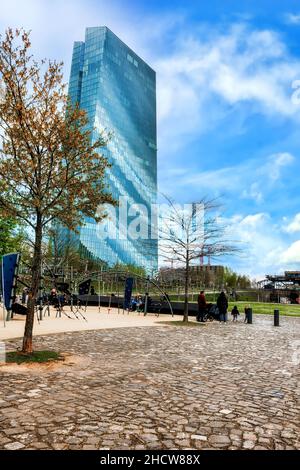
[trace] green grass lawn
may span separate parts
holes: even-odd
[[[63,359],[58,352],[52,351],[35,351],[30,354],[26,354],[19,351],[6,352],[6,362],[9,363],[17,363],[17,364],[37,362],[38,363],[42,363],[51,361],[55,360],[59,360]]]
[[[229,306],[228,310],[230,313],[234,305],[238,305],[237,306],[240,312],[240,314],[244,314],[244,307],[251,307],[253,311],[253,314],[262,314],[273,315],[275,308],[279,310],[281,315],[292,316],[300,317],[300,305],[282,304],[269,303],[253,302],[242,302],[236,301],[238,302],[229,302]]]
[[[242,317],[244,314],[244,307],[251,307],[253,311],[253,314],[260,314],[273,315],[276,308],[280,311],[280,315],[291,316],[296,317],[300,317],[300,305],[296,304],[280,304],[276,303],[256,302],[252,302],[238,301],[234,302],[230,301],[228,309],[229,316],[234,305],[238,305],[237,306]],[[189,302],[190,304],[193,302]]]

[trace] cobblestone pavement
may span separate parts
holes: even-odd
[[[300,318],[281,318],[281,328],[273,328],[271,317],[256,317],[254,325],[211,323],[197,328],[168,326],[129,328],[82,332],[75,332],[36,338],[36,347],[71,352],[89,358],[85,365],[79,364],[43,374],[0,372],[0,449],[251,449],[300,449],[300,406],[299,402]],[[21,344],[17,339],[6,342],[9,350]]]

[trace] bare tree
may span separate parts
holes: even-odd
[[[0,102],[0,179],[1,183],[0,206],[0,215],[13,217],[24,222],[33,234],[34,242],[30,291],[23,343],[23,352],[32,352],[32,336],[35,306],[38,292],[42,250],[42,240],[45,229],[55,220],[71,230],[75,230],[84,223],[84,216],[100,219],[97,213],[98,206],[105,203],[115,203],[105,186],[104,177],[108,162],[99,152],[100,148],[106,145],[106,137],[101,135],[94,142],[91,138],[91,132],[87,130],[88,119],[85,112],[70,104],[62,80],[62,63],[41,61],[39,64],[30,54],[30,41],[29,34],[23,30],[14,31],[9,29],[0,44],[0,78],[3,84]]]
[[[190,278],[190,269],[191,265],[202,257],[207,257],[214,258],[218,256],[225,255],[238,251],[232,242],[226,239],[226,227],[222,226],[216,214],[220,209],[220,205],[214,200],[205,199],[205,198],[191,204],[180,205],[175,203],[170,197],[164,196],[167,203],[160,217],[158,232],[159,236],[159,249],[161,258],[165,261],[170,262],[172,266],[177,265],[182,267],[184,272],[184,312],[183,321],[188,322],[188,293]]]

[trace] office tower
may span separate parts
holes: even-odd
[[[74,42],[69,88],[69,95],[73,103],[77,102],[88,114],[88,125],[92,133],[92,139],[96,139],[104,128],[113,134],[106,148],[102,152],[113,165],[106,171],[106,180],[109,190],[115,199],[121,198],[121,205],[116,211],[116,221],[113,216],[98,225],[94,220],[87,218],[84,227],[80,228],[80,246],[86,256],[104,261],[110,265],[117,263],[132,264],[145,267],[149,274],[157,269],[157,241],[153,227],[156,223],[155,213],[150,220],[151,205],[156,204],[157,188],[156,108],[156,76],[153,69],[106,27],[92,27],[86,29],[85,42]],[[144,206],[144,224],[137,224],[140,206],[135,204]],[[147,240],[142,238],[136,239],[138,230],[143,238],[147,232]],[[104,240],[103,231],[109,235]],[[127,212],[127,221],[124,213]]]

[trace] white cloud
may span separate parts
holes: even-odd
[[[300,263],[300,240],[298,240],[294,242],[281,254],[280,259],[281,262],[291,264]]]
[[[258,204],[264,201],[262,200],[264,199],[262,190],[259,184],[260,183],[255,182],[251,184],[249,189],[244,189],[242,192],[242,197],[246,199],[252,199]]]
[[[279,153],[274,155],[269,158],[267,162],[262,168],[260,172],[262,175],[267,177],[273,182],[277,182],[280,178],[282,173],[282,169],[292,164],[295,160],[294,156],[287,152],[282,152],[284,153]]]
[[[197,187],[203,192],[207,191],[219,194],[225,191],[236,194],[239,193],[242,198],[254,200],[257,204],[263,202],[265,195],[273,188],[275,183],[279,183],[283,177],[285,168],[292,165],[296,160],[294,156],[287,152],[282,152],[271,155],[265,158],[247,160],[247,161],[236,165],[215,170],[194,173],[187,167],[185,175],[181,176],[180,181],[176,182],[176,187],[183,186],[190,186]]]
[[[133,6],[128,5],[124,9],[120,0],[105,1],[57,0],[11,0],[7,2],[1,2],[1,12],[0,25],[2,31],[8,26],[23,26],[27,29],[32,29],[33,50],[38,55],[65,60],[65,76],[68,81],[73,42],[84,38],[84,27],[105,24],[148,62],[157,72],[157,89],[159,144],[160,154],[165,156],[183,147],[200,134],[216,126],[227,114],[232,107],[244,102],[249,108],[249,112],[260,112],[270,115],[280,115],[298,119],[300,108],[291,102],[291,83],[300,76],[300,61],[290,57],[282,40],[273,30],[254,30],[247,26],[238,23],[229,28],[227,32],[209,29],[202,25],[195,25],[193,30],[187,27],[182,11],[166,12],[159,16],[145,18],[140,10]],[[133,28],[133,24],[142,26]]]
[[[33,53],[38,57],[54,58],[59,61],[63,60],[65,64],[65,81],[69,79],[70,66],[74,41],[84,40],[85,28],[91,26],[99,26],[106,25],[111,29],[124,41],[139,53],[141,41],[139,41],[137,33],[131,24],[137,20],[137,14],[133,15],[130,5],[125,8],[120,7],[120,1],[116,0],[105,1],[77,0],[10,0],[9,2],[2,0],[1,5],[0,30],[2,34],[7,27],[23,27],[27,30],[32,30],[31,36]]]
[[[283,236],[279,226],[274,222],[269,214],[264,212],[250,214],[245,216],[237,214],[222,221],[229,227],[228,232],[229,237],[238,241],[242,250],[242,254],[231,259],[231,263],[238,271],[249,275],[253,278],[259,279],[263,279],[266,274],[281,273],[288,269],[299,269],[300,255],[300,241],[293,243],[290,247]]]
[[[291,83],[300,76],[300,61],[290,57],[285,45],[279,36],[272,30],[252,30],[242,24],[233,26],[226,34],[217,32],[201,36],[179,33],[174,52],[153,62],[158,73],[158,116],[162,133],[161,138],[172,145],[180,144],[181,136],[198,135],[213,126],[228,113],[231,107],[242,103],[248,106],[249,113],[258,112],[271,116],[277,115],[291,118],[300,119],[300,107],[295,105],[291,101],[292,90]],[[219,99],[218,106],[214,104]]]
[[[286,23],[291,24],[297,25],[300,24],[300,13],[294,14],[296,13],[286,13],[284,18],[285,18]]]
[[[297,213],[294,218],[288,225],[283,227],[283,230],[288,233],[292,234],[298,232],[300,232],[300,213]]]

